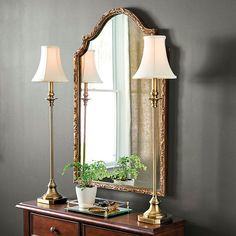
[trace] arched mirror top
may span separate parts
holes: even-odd
[[[89,43],[98,36],[104,27],[107,22],[113,17],[118,15],[121,14],[127,15],[137,26],[141,31],[142,32],[147,35],[153,35],[158,33],[158,29],[145,27],[143,23],[134,13],[129,10],[125,8],[114,8],[104,13],[98,22],[90,33],[82,37],[82,45],[74,54],[74,60],[76,60],[86,52],[89,46]]]

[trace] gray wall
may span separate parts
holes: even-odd
[[[72,127],[73,103],[72,54],[80,46],[82,35],[88,33],[106,10],[119,6],[131,8],[151,27],[159,27],[168,37],[168,42],[172,49],[173,69],[178,75],[178,80],[170,82],[169,155],[169,196],[162,200],[162,207],[166,211],[186,219],[186,235],[191,236],[217,235],[226,236],[236,235],[235,221],[236,217],[236,170],[236,147],[235,143],[236,129],[236,69],[234,65],[236,61],[236,0],[145,0],[49,0],[0,0],[0,7],[0,201],[1,211],[0,236],[22,236],[22,212],[14,207],[17,202],[34,199],[45,191],[48,180],[48,146],[47,105],[43,98],[47,95],[47,84],[32,84],[31,80],[38,66],[41,45],[55,44],[61,47],[62,61],[70,83],[56,86],[56,95],[60,98],[56,103],[55,111],[56,155],[56,181],[61,192],[68,196],[75,196],[70,173],[62,178],[60,174],[64,164],[72,160],[73,126]],[[146,210],[148,197],[142,195],[100,190],[99,195],[124,200],[129,199],[137,210]]]

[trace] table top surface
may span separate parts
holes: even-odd
[[[49,205],[38,203],[34,199],[33,201],[23,202],[16,205],[17,208],[19,208],[40,214],[42,214],[53,217],[58,217],[64,219],[82,222],[84,223],[93,224],[104,227],[108,227],[120,229],[137,231],[152,234],[159,232],[165,231],[170,228],[176,227],[176,226],[185,224],[183,220],[175,217],[172,217],[173,220],[172,223],[160,225],[156,225],[143,223],[137,221],[137,215],[141,213],[133,212],[128,214],[120,215],[115,217],[109,218],[105,218],[94,216],[88,215],[81,213],[68,212],[65,208],[69,207],[67,204]]]

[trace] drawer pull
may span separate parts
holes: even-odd
[[[58,229],[57,231],[56,227],[52,226],[50,229],[50,233],[51,232],[54,234],[58,234]]]

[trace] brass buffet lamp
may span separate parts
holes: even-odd
[[[90,101],[88,90],[88,84],[91,83],[102,83],[102,81],[99,76],[97,70],[95,60],[95,50],[88,50],[82,57],[82,72],[81,70],[82,83],[84,84],[83,91],[83,97],[81,98],[83,102],[84,108],[84,112],[83,123],[84,121],[83,128],[83,164],[85,163],[86,157],[86,131],[87,111],[87,106],[89,99]]]
[[[158,100],[162,99],[159,97],[157,81],[159,79],[175,79],[176,75],[172,71],[169,64],[167,57],[166,51],[165,42],[166,37],[162,35],[153,35],[149,36],[144,36],[144,48],[141,63],[137,71],[133,77],[135,79],[152,79],[152,88],[149,99],[151,102],[153,118],[154,126],[153,133],[153,192],[152,197],[150,201],[150,206],[148,210],[142,214],[138,216],[138,221],[153,224],[161,224],[167,220],[166,214],[162,213],[159,207],[159,202],[157,196],[157,188],[156,184],[157,176],[157,169],[156,171],[157,163],[157,159],[158,155],[157,146],[155,139],[157,135],[157,121],[156,123]]]
[[[69,82],[65,75],[61,64],[60,53],[60,49],[55,46],[41,46],[41,56],[39,65],[36,73],[32,80],[34,82],[44,82],[48,83],[48,96],[46,99],[49,103],[49,130],[50,152],[50,178],[47,191],[43,196],[37,199],[37,202],[51,205],[56,204],[65,203],[67,199],[58,193],[56,188],[56,184],[54,180],[54,148],[53,125],[53,110],[54,102],[57,98],[54,97],[54,82]]]

